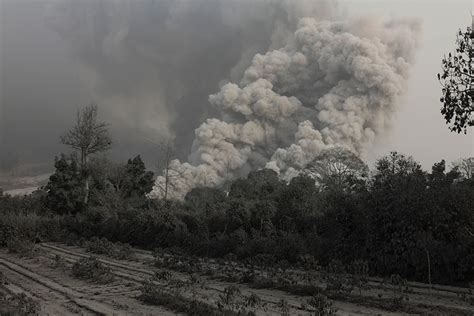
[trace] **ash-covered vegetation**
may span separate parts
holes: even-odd
[[[76,156],[62,155],[55,160],[56,170],[46,186],[27,196],[17,197],[2,195],[0,199],[0,246],[5,247],[25,242],[62,241],[73,242],[94,237],[104,237],[109,240],[147,249],[161,248],[178,254],[229,258],[254,264],[272,266],[296,266],[308,268],[337,266],[352,267],[357,263],[372,275],[383,276],[399,275],[406,279],[427,282],[462,285],[469,285],[474,279],[474,180],[472,176],[472,159],[465,159],[449,169],[443,160],[435,164],[428,173],[412,158],[395,152],[379,159],[371,171],[351,157],[334,150],[324,154],[307,170],[287,183],[281,180],[274,171],[266,169],[249,173],[247,178],[238,179],[221,188],[195,188],[188,193],[183,201],[147,198],[147,193],[151,191],[154,177],[138,156],[123,164],[114,163],[104,158],[95,158],[90,160],[89,199],[84,203],[83,179]],[[321,164],[327,172],[317,172]]]

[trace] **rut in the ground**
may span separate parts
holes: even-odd
[[[109,315],[114,313],[114,310],[103,304],[84,297],[85,296],[48,278],[38,274],[16,263],[4,258],[0,258],[0,264],[2,268],[2,271],[7,279],[21,287],[27,292],[32,294],[42,301],[50,301],[54,300],[69,309],[66,305],[70,306],[72,302],[77,307],[77,311],[90,314]]]
[[[244,284],[237,284],[229,282],[218,281],[202,276],[201,277],[206,285],[202,290],[200,294],[201,297],[214,302],[227,286],[233,285],[238,287],[242,293],[247,295],[254,293],[260,296],[263,301],[267,303],[267,312],[279,314],[279,310],[276,306],[281,299],[286,299],[295,313],[302,313],[301,304],[309,298],[270,289],[253,289]],[[467,304],[459,304],[458,292],[466,291],[462,289],[447,287],[437,287],[432,296],[426,297],[429,292],[426,285],[422,284],[414,284],[413,291],[410,295],[410,304],[429,305],[421,308],[427,308],[428,311],[444,310],[452,308],[452,313],[459,313],[464,314],[473,309]],[[153,258],[149,252],[141,251],[137,251],[137,256],[142,258],[142,262],[132,261],[120,261],[102,256],[96,256],[102,262],[108,265],[112,268],[112,272],[119,277],[132,282],[139,282],[152,276],[157,269],[153,268],[149,266],[150,260]],[[59,255],[72,262],[80,258],[91,256],[87,254],[82,250],[84,249],[67,247],[59,244],[43,244],[41,247],[51,255]],[[389,311],[378,308],[367,306],[363,307],[364,303],[354,304],[347,301],[336,301],[335,304],[342,315],[346,310],[348,314],[372,314],[370,313],[389,315]],[[376,288],[380,286],[380,282],[372,281],[374,288],[373,293],[368,293],[368,299],[375,296],[381,291]],[[189,275],[182,273],[171,271],[176,278],[186,279]]]
[[[112,284],[104,285],[84,282],[71,278],[68,270],[61,271],[50,267],[51,260],[40,253],[34,259],[20,258],[4,252],[0,252],[0,268],[9,284],[4,286],[17,289],[17,293],[25,293],[40,303],[41,307],[40,315],[70,315],[74,314],[83,315],[174,315],[173,311],[157,306],[142,305],[136,298],[139,292],[137,290],[138,286],[130,287],[130,282],[124,282],[121,278]]]

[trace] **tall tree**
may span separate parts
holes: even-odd
[[[458,133],[462,132],[466,133],[469,126],[474,126],[474,107],[473,103],[474,95],[474,68],[473,70],[474,54],[473,40],[474,38],[474,30],[468,27],[465,32],[459,30],[456,40],[456,49],[454,53],[449,53],[449,55],[442,60],[442,71],[438,75],[438,79],[442,86],[442,91],[443,95],[440,100],[443,104],[441,112],[445,119],[446,123],[450,125],[450,130]],[[474,26],[474,17],[473,19],[473,28]]]
[[[460,172],[462,176],[466,179],[473,179],[474,177],[474,157],[470,157],[468,158],[463,158],[456,161],[452,164],[453,168],[456,168],[458,172]]]
[[[282,190],[277,199],[278,203],[278,210],[274,218],[275,224],[281,229],[285,231],[290,231],[296,228],[301,229],[309,223],[308,218],[321,215],[318,191],[315,181],[312,177],[304,174],[301,174],[291,180],[289,184]]]
[[[132,159],[129,159],[127,163],[124,168],[124,179],[123,184],[121,190],[123,195],[127,198],[135,196],[138,197],[143,197],[152,190],[154,183],[154,175],[152,171],[147,171],[144,163],[139,155]]]
[[[368,171],[367,165],[358,157],[350,151],[341,147],[335,147],[335,148],[324,150],[307,166],[307,173],[315,179],[319,185],[326,189],[337,190],[349,190],[356,181],[367,177]]]
[[[69,214],[76,213],[81,207],[82,202],[81,181],[81,176],[76,157],[72,154],[69,158],[63,154],[60,157],[55,157],[55,173],[50,176],[48,183],[45,188],[47,192],[46,199],[46,204],[53,212],[61,214]]]
[[[204,187],[196,187],[186,194],[185,199],[186,204],[192,211],[194,213],[200,212],[204,217],[209,217],[214,215],[223,209],[226,199],[226,195],[223,191],[216,188]]]
[[[424,254],[416,255],[419,248],[416,243],[420,234],[426,232],[431,225],[432,219],[426,215],[431,209],[426,191],[427,186],[426,173],[422,170],[421,165],[412,158],[392,151],[392,153],[376,161],[376,168],[369,189],[370,193],[366,207],[368,211],[368,218],[370,222],[370,229],[368,235],[368,243],[369,255],[380,264],[376,267],[376,272],[382,274],[395,274],[406,275],[414,268],[412,256],[424,258]],[[397,260],[398,265],[390,265],[389,262],[394,262]]]
[[[182,175],[186,171],[183,169],[175,168],[174,162],[176,157],[176,153],[172,138],[168,138],[167,140],[163,142],[159,145],[161,153],[158,169],[162,171],[162,177],[164,178],[164,182],[157,181],[155,184],[157,188],[161,191],[162,198],[166,201],[171,193],[175,186],[174,180]]]
[[[229,193],[229,197],[238,198],[249,199],[249,198],[261,200],[266,199],[274,199],[279,193],[283,185],[282,181],[278,178],[278,174],[274,171],[270,169],[263,169],[248,173],[247,179],[238,179],[234,181],[230,187]]]
[[[72,129],[60,137],[62,143],[71,147],[75,150],[79,151],[80,155],[80,167],[83,180],[83,201],[86,206],[89,198],[89,191],[90,173],[88,169],[88,162],[90,155],[110,149],[112,142],[107,129],[107,124],[98,120],[98,108],[97,104],[91,103],[91,104],[78,111],[75,123]]]

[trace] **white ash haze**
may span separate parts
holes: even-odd
[[[341,145],[363,158],[376,138],[390,126],[392,114],[397,110],[397,98],[402,94],[413,62],[421,24],[415,19],[400,19],[383,22],[373,18],[361,18],[342,21],[324,21],[314,18],[302,18],[294,32],[287,36],[281,48],[269,50],[266,54],[256,54],[239,84],[226,83],[219,92],[210,96],[209,101],[217,111],[217,118],[209,118],[197,129],[188,162],[172,161],[172,169],[181,175],[173,178],[173,186],[171,194],[174,198],[182,198],[192,188],[202,186],[219,186],[230,180],[246,175],[250,171],[266,167],[277,171],[283,179],[291,179],[324,149]],[[151,197],[161,197],[164,177],[158,177]]]

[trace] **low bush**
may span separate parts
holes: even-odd
[[[66,260],[61,256],[57,254],[53,257],[52,262],[52,264],[51,264],[53,268],[65,268],[66,266]]]
[[[176,312],[183,313],[193,316],[235,316],[240,314],[235,312],[226,310],[221,310],[209,304],[195,300],[196,299],[191,300],[187,299],[181,295],[171,294],[168,289],[151,281],[144,281],[140,289],[141,293],[138,298],[145,303],[160,306],[164,306]]]
[[[115,248],[116,250],[113,256],[118,259],[123,260],[134,260],[136,257],[131,246],[128,244],[119,242],[115,244]]]
[[[7,243],[8,252],[17,254],[23,257],[28,256],[32,256],[35,250],[35,245],[32,241],[25,237],[14,236],[14,237],[10,239]]]
[[[122,260],[130,260],[135,258],[132,247],[128,244],[120,243],[121,242],[113,243],[107,239],[103,237],[102,238],[92,237],[89,241],[85,241],[83,245],[86,249],[87,252],[98,254],[103,254],[115,258]]]
[[[91,252],[96,254],[100,254],[111,255],[113,252],[113,247],[114,247],[113,243],[109,241],[105,238],[100,238],[94,237],[87,241],[83,245],[87,252]]]
[[[56,216],[46,216],[34,214],[17,214],[9,212],[3,213],[0,212],[0,247],[6,247],[9,241],[15,239],[25,239],[39,242],[54,241],[58,241],[67,235],[67,230],[64,224],[64,217]]]
[[[282,316],[289,316],[290,314],[290,307],[288,301],[284,299],[282,299],[278,302],[277,306],[279,310],[280,311]]]
[[[40,311],[40,304],[32,298],[27,296],[23,293],[18,294],[8,295],[0,293],[0,315],[6,316],[27,315],[38,315]]]
[[[409,296],[408,295],[411,290],[409,288],[407,284],[407,280],[402,278],[399,274],[394,274],[388,278],[384,279],[383,283],[386,288],[391,291],[393,295],[392,299],[394,306],[398,308],[402,306],[405,302],[409,300]]]
[[[310,311],[312,315],[319,316],[325,316],[336,315],[337,309],[333,308],[333,303],[324,295],[319,293],[307,300],[306,304],[304,304],[303,309]]]
[[[219,295],[219,299],[217,303],[218,308],[221,310],[229,310],[233,311],[240,312],[242,306],[240,301],[241,299],[241,292],[239,288],[235,286],[230,286],[225,288],[223,293]]]
[[[114,280],[110,267],[106,266],[95,257],[89,257],[87,258],[82,258],[75,262],[72,267],[72,275],[77,278],[91,281],[99,283],[108,283]]]

